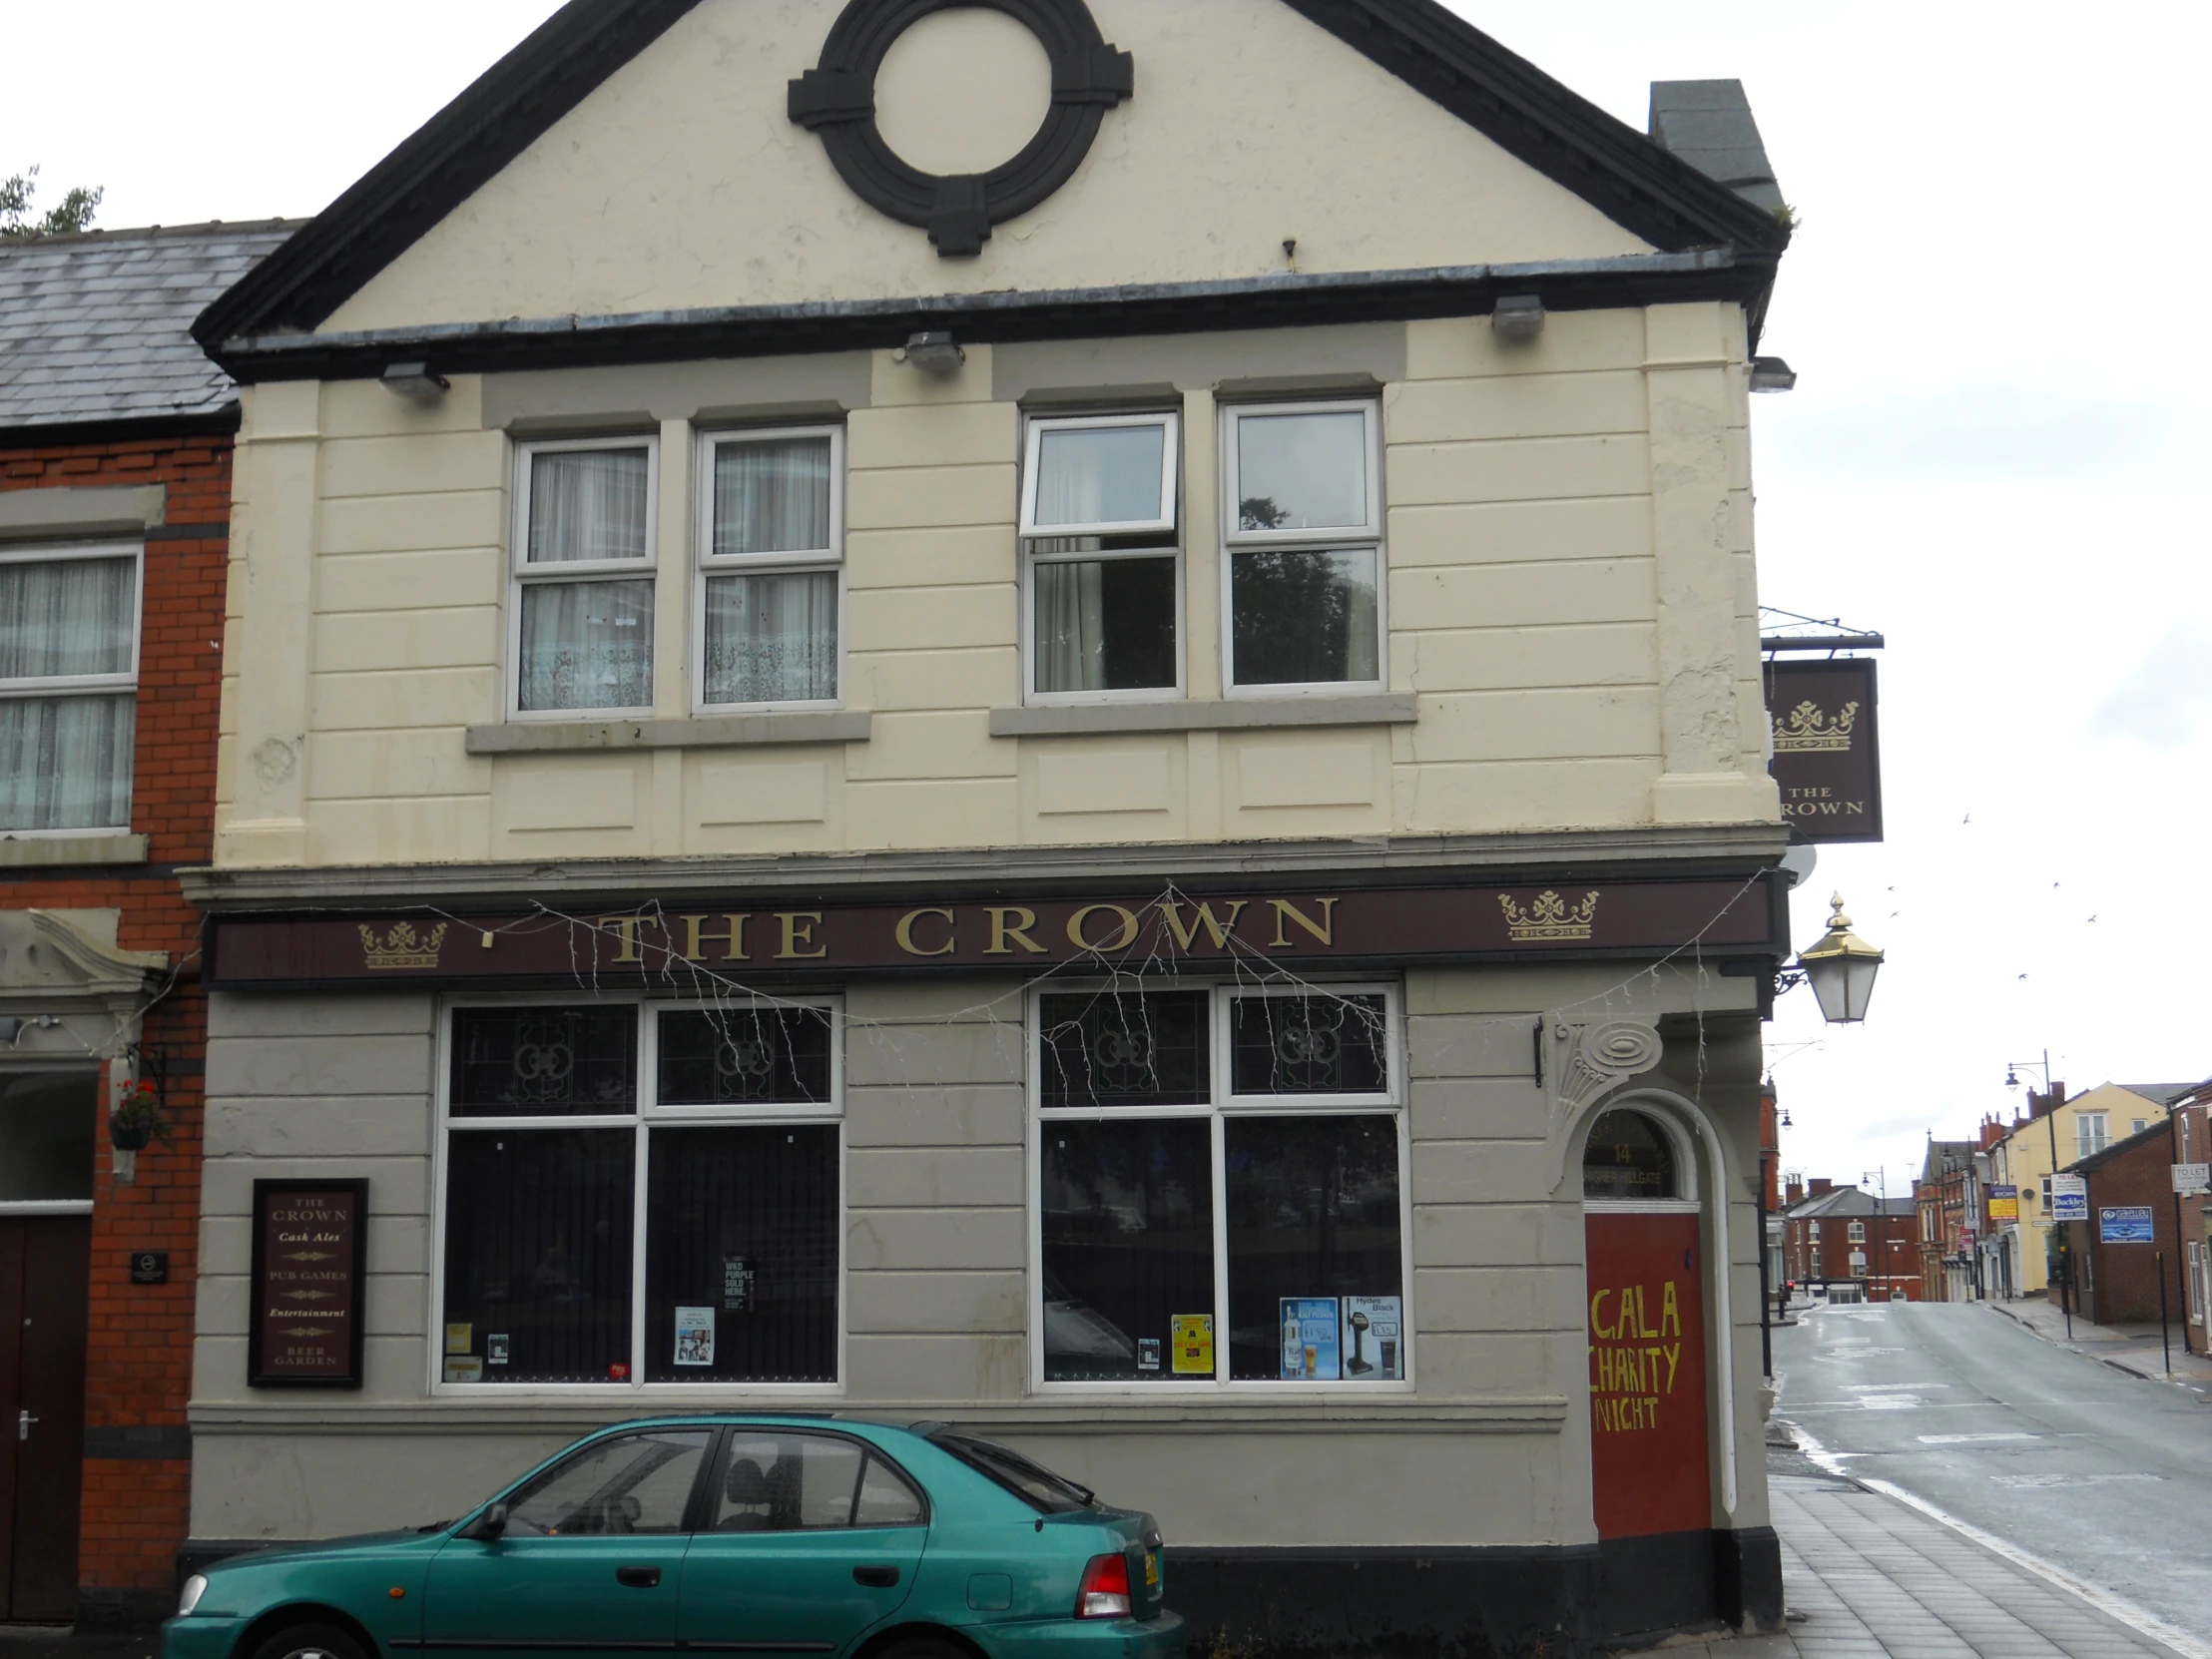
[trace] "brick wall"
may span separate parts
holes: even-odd
[[[100,1430],[159,1427],[183,1431],[191,1387],[206,1014],[198,973],[199,915],[182,897],[173,871],[210,859],[228,550],[232,439],[222,434],[42,448],[0,447],[0,490],[162,483],[166,488],[165,523],[147,531],[131,829],[151,838],[144,866],[0,870],[0,903],[8,907],[120,909],[119,945],[168,952],[177,977],[168,995],[145,1015],[142,1048],[164,1071],[172,1137],[141,1152],[135,1186],[115,1184],[103,1120],[97,1157],[88,1340],[87,1436],[79,1569],[83,1618],[139,1616],[164,1610],[173,1584],[175,1551],[188,1532],[190,1459],[140,1453],[177,1451],[176,1437],[124,1436]],[[128,1260],[139,1251],[168,1251],[170,1280],[163,1286],[131,1286]]]
[[[1810,1219],[1792,1216],[1785,1221],[1784,1269],[1794,1283],[1863,1282],[1878,1296],[1893,1290],[1903,1292],[1909,1300],[1922,1300],[1917,1219],[1911,1216],[1863,1217],[1828,1216]],[[1849,1230],[1855,1221],[1865,1226],[1865,1243],[1851,1242]],[[1855,1271],[1850,1260],[1854,1252],[1865,1254],[1865,1269]]]
[[[2079,1312],[2096,1324],[2156,1323],[2159,1312],[2159,1261],[2163,1258],[2168,1321],[2180,1318],[2184,1312],[2179,1244],[2171,1171],[2175,1146],[2166,1127],[2159,1132],[2087,1172],[2090,1222],[2068,1224],[2077,1260],[2086,1255],[2089,1267],[2088,1283],[2082,1286]],[[2099,1238],[2098,1211],[2111,1206],[2141,1206],[2150,1209],[2154,1242],[2147,1244],[2106,1244]]]

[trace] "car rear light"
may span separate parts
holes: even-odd
[[[1132,1609],[1130,1580],[1125,1556],[1118,1553],[1094,1556],[1089,1562],[1082,1577],[1075,1614],[1076,1618],[1121,1618],[1131,1616]]]

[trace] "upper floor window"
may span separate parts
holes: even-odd
[[[1364,401],[1233,407],[1225,412],[1225,634],[1231,686],[1288,690],[1380,683],[1382,679],[1383,589],[1379,413],[1376,403]]]
[[[2100,1151],[2108,1144],[2108,1114],[2103,1112],[2081,1112],[2076,1117],[2077,1156],[2088,1156]]]
[[[1849,1243],[1859,1244],[1865,1242],[1866,1236],[1866,1228],[1864,1223],[1855,1221],[1849,1224],[1847,1232]]]
[[[1027,560],[1029,687],[1036,697],[1170,691],[1180,686],[1178,501],[1179,416],[1171,412],[1032,419],[1027,428],[1019,526]]]
[[[693,699],[696,708],[793,704],[832,705],[839,699],[842,586],[842,431],[831,427],[709,434],[702,439],[701,490],[692,655],[700,666]]]
[[[0,550],[0,831],[128,830],[131,820],[142,549],[109,544]]]
[[[657,442],[650,437],[531,443],[520,450],[510,629],[514,712],[525,715],[582,712],[650,713],[653,707]]]

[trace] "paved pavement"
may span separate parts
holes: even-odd
[[[2041,1339],[2137,1377],[2172,1382],[2212,1399],[2212,1359],[2189,1354],[2183,1342],[2183,1327],[2177,1322],[2167,1328],[2163,1342],[2157,1325],[2097,1326],[2075,1317],[2069,1335],[2064,1312],[2044,1297],[1988,1303],[1986,1307],[2024,1327]]]
[[[1957,1655],[2182,1653],[2212,1659],[2212,1558],[2204,1493],[2212,1478],[2212,1413],[2191,1388],[2142,1378],[2054,1344],[1989,1305],[1882,1304],[1817,1310],[1775,1335],[1780,1419],[1791,1425],[1809,1455],[1778,1487],[1776,1524],[1786,1543],[1786,1583],[1793,1607],[1811,1615],[1775,1653]],[[1945,1601],[1912,1564],[1916,1555],[1936,1561],[1980,1600]],[[1860,1646],[1827,1646],[1823,1600],[1830,1623],[1857,1620]],[[1895,1605],[1901,1592],[1952,1633],[1945,1639]],[[1803,1485],[1820,1474],[1849,1474],[1864,1491],[1833,1481]],[[1758,1643],[1727,1643],[1727,1653],[1753,1659]],[[2009,1610],[2034,1608],[2027,1632]],[[1909,1646],[1885,1646],[1895,1631]]]

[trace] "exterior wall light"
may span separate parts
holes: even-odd
[[[1796,373],[1783,358],[1771,356],[1758,356],[1751,359],[1749,384],[1752,391],[1761,393],[1784,392],[1794,389],[1797,379]]]
[[[1546,313],[1540,296],[1533,294],[1501,295],[1494,303],[1492,314],[1493,332],[1507,339],[1532,339],[1543,331]]]
[[[410,361],[388,364],[380,378],[385,388],[399,395],[425,402],[437,399],[449,388],[450,382],[443,375],[433,372],[424,361]]]
[[[1831,1023],[1856,1023],[1864,1020],[1884,953],[1851,933],[1851,919],[1843,912],[1844,901],[1839,893],[1832,898],[1832,913],[1825,936],[1814,946],[1800,951],[1797,966],[1813,988],[1825,1020]]]
[[[924,373],[941,377],[956,373],[966,360],[964,349],[949,331],[936,330],[913,333],[909,336],[903,349],[904,360]]]

